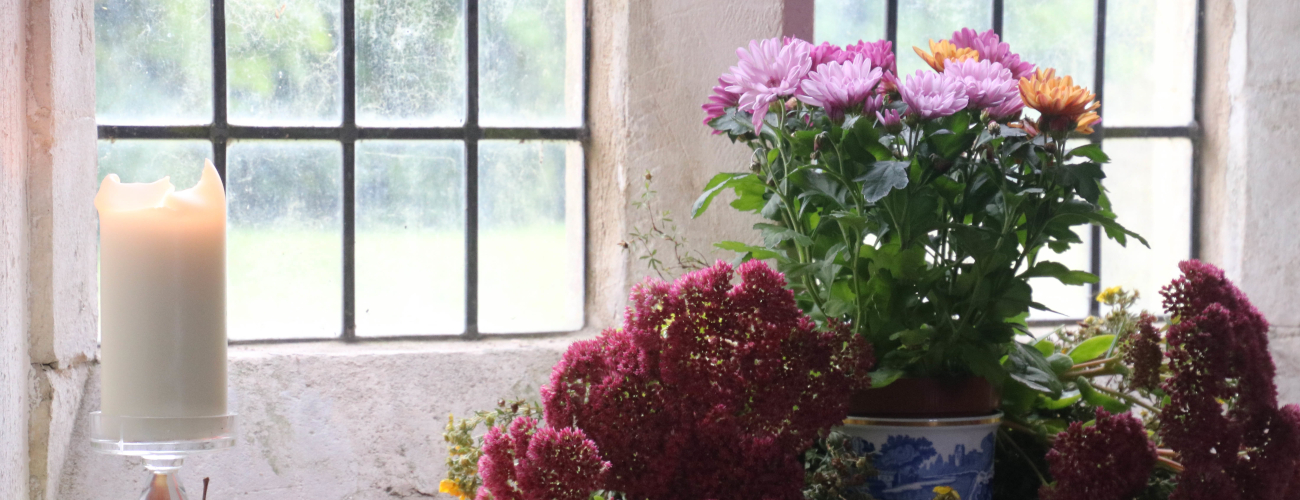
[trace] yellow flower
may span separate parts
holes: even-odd
[[[1039,111],[1042,115],[1038,123],[1040,129],[1059,131],[1073,124],[1078,133],[1089,134],[1093,132],[1092,126],[1101,119],[1095,111],[1101,104],[1095,101],[1095,94],[1080,86],[1075,85],[1070,76],[1056,77],[1054,68],[1044,70],[1040,68],[1032,78],[1021,78],[1019,86],[1023,102],[1027,106]]]
[[[1117,301],[1124,291],[1122,287],[1118,286],[1114,286],[1105,289],[1097,295],[1096,300],[1101,303],[1111,304]]]
[[[946,486],[935,486],[932,491],[936,494],[933,500],[961,500],[959,495],[953,488]]]
[[[462,492],[462,491],[457,483],[450,479],[442,479],[439,485],[439,491],[442,493],[447,493],[456,497],[462,500],[464,500],[469,496]]]
[[[959,49],[952,43],[948,40],[942,40],[938,41],[930,40],[929,45],[932,53],[928,53],[918,47],[914,47],[914,51],[934,69],[939,72],[943,72],[947,61],[979,60],[978,52],[974,49],[970,48],[965,48]]]

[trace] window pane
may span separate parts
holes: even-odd
[[[899,5],[897,61],[900,77],[914,73],[916,70],[929,68],[923,60],[914,53],[913,46],[920,47],[928,51],[928,41],[932,39],[937,40],[950,38],[953,32],[965,27],[984,31],[992,28],[992,15],[990,0],[900,0]]]
[[[582,0],[481,0],[480,5],[481,39],[479,52],[481,105],[480,120],[484,125],[507,126],[578,125],[581,119],[582,39]]]
[[[1126,0],[1108,3],[1105,100],[1101,112],[1105,126],[1143,126],[1188,125],[1192,120],[1195,43],[1195,20],[1196,2],[1184,0]]]
[[[1177,262],[1189,258],[1191,239],[1191,143],[1186,139],[1115,139],[1104,142],[1112,161],[1106,170],[1108,195],[1120,223],[1144,237],[1151,245],[1150,249],[1131,239],[1126,248],[1108,240],[1102,246],[1102,286],[1122,286],[1139,291],[1142,295],[1138,305],[1153,312],[1162,311],[1159,290],[1178,276]]]
[[[479,329],[486,333],[569,331],[581,328],[583,291],[582,149],[578,143],[532,141],[482,141],[479,146],[480,171],[479,176]]]
[[[1031,278],[1030,283],[1033,290],[1033,300],[1053,310],[1041,311],[1030,308],[1030,320],[1052,320],[1081,319],[1089,315],[1091,286],[1064,285],[1054,278]],[[1091,271],[1091,226],[1075,226],[1075,232],[1083,242],[1077,243],[1063,254],[1057,254],[1045,246],[1038,255],[1038,261],[1052,261],[1061,263],[1073,270]]]
[[[465,114],[465,39],[462,0],[359,0],[357,4],[356,40],[357,46],[357,119],[359,124],[373,126],[454,126],[462,124]]]
[[[357,334],[363,336],[451,334],[464,332],[465,318],[464,148],[459,141],[363,141],[357,145],[356,182],[356,310]]]
[[[1023,60],[1036,64],[1039,68],[1054,68],[1059,76],[1072,76],[1075,83],[1091,89],[1094,85],[1095,39],[1095,0],[1005,0],[1004,11],[1004,39]]]
[[[212,121],[212,61],[211,23],[208,0],[95,0],[96,96],[97,122],[103,124],[142,125],[158,124],[179,125],[207,124]]]
[[[228,73],[229,121],[237,124],[329,125],[341,123],[340,4],[337,0],[228,0],[226,4]]]
[[[862,40],[870,42],[886,38],[885,25],[886,8],[884,0],[816,0],[814,14],[815,39],[818,44],[824,41],[843,46]]]
[[[141,183],[153,182],[168,176],[177,190],[188,189],[198,183],[205,159],[213,158],[211,143],[205,140],[98,140],[98,182],[110,173],[117,174],[122,182]]]
[[[333,141],[241,141],[230,146],[228,154],[227,185],[228,223],[228,337],[234,340],[274,338],[334,337],[340,335],[342,288],[341,174],[341,146]]]

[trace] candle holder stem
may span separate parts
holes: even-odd
[[[188,498],[179,479],[178,474],[184,460],[183,457],[162,455],[157,456],[147,455],[142,457],[145,468],[153,474],[148,486],[141,495],[140,500],[184,500]]]

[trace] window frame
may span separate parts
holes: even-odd
[[[568,334],[572,331],[507,334],[482,334],[478,327],[479,160],[478,143],[483,140],[550,140],[575,142],[582,148],[584,173],[590,136],[589,111],[591,46],[590,0],[581,0],[582,57],[580,61],[566,61],[582,64],[579,126],[484,127],[479,124],[479,0],[462,0],[464,14],[466,70],[466,115],[462,125],[434,127],[359,127],[356,122],[356,0],[341,0],[341,63],[342,120],[338,126],[262,126],[232,125],[228,122],[225,0],[210,0],[213,91],[213,120],[207,125],[97,125],[98,140],[134,139],[151,140],[209,140],[212,146],[214,164],[224,184],[226,180],[227,148],[235,140],[336,140],[342,147],[341,204],[342,218],[342,303],[341,334],[335,337],[229,340],[232,345],[343,341],[347,343],[404,340],[474,340],[482,338],[536,338]],[[355,185],[356,141],[377,139],[402,140],[459,140],[464,144],[465,224],[465,331],[456,335],[438,335],[357,336],[356,332]],[[579,190],[583,196],[583,234],[587,233],[586,185]],[[587,238],[583,239],[582,273],[586,273]]]
[[[1190,239],[1189,258],[1198,259],[1201,253],[1200,245],[1202,212],[1201,187],[1203,176],[1202,129],[1200,125],[1203,115],[1202,104],[1204,72],[1206,0],[1196,0],[1193,66],[1193,116],[1191,122],[1183,126],[1143,126],[1105,127],[1104,107],[1102,113],[1103,121],[1093,127],[1095,133],[1081,138],[1100,146],[1105,139],[1183,138],[1189,140],[1192,150],[1190,208]],[[1094,79],[1092,87],[1098,101],[1104,102],[1106,26],[1108,0],[1094,0],[1095,9],[1094,44]],[[1098,282],[1089,285],[1090,296],[1096,296],[1100,291],[1102,264],[1102,245],[1104,241],[1101,226],[1091,225],[1089,271],[1098,277]],[[796,21],[809,23],[806,29],[809,34],[815,33],[815,0],[785,0],[787,19],[793,11],[803,11]],[[897,50],[899,0],[885,0],[885,25],[886,37]],[[992,28],[999,36],[1003,37],[1004,0],[989,0],[991,4]],[[1083,318],[1028,320],[1029,326],[1050,327],[1075,324]],[[1089,300],[1089,315],[1100,316],[1100,303]],[[793,26],[788,21],[785,27],[786,35],[798,31],[801,26]]]

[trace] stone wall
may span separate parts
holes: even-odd
[[[1300,105],[1300,57],[1293,34],[1300,30],[1300,4],[1289,0],[1209,0],[1207,4],[1206,23],[1205,89],[1202,107],[1204,131],[1202,157],[1202,257],[1222,266],[1273,324],[1271,345],[1278,368],[1280,396],[1288,402],[1300,402],[1300,308],[1295,306],[1300,293],[1300,210],[1295,194],[1300,191],[1300,157],[1294,147],[1300,128],[1293,113]]]

